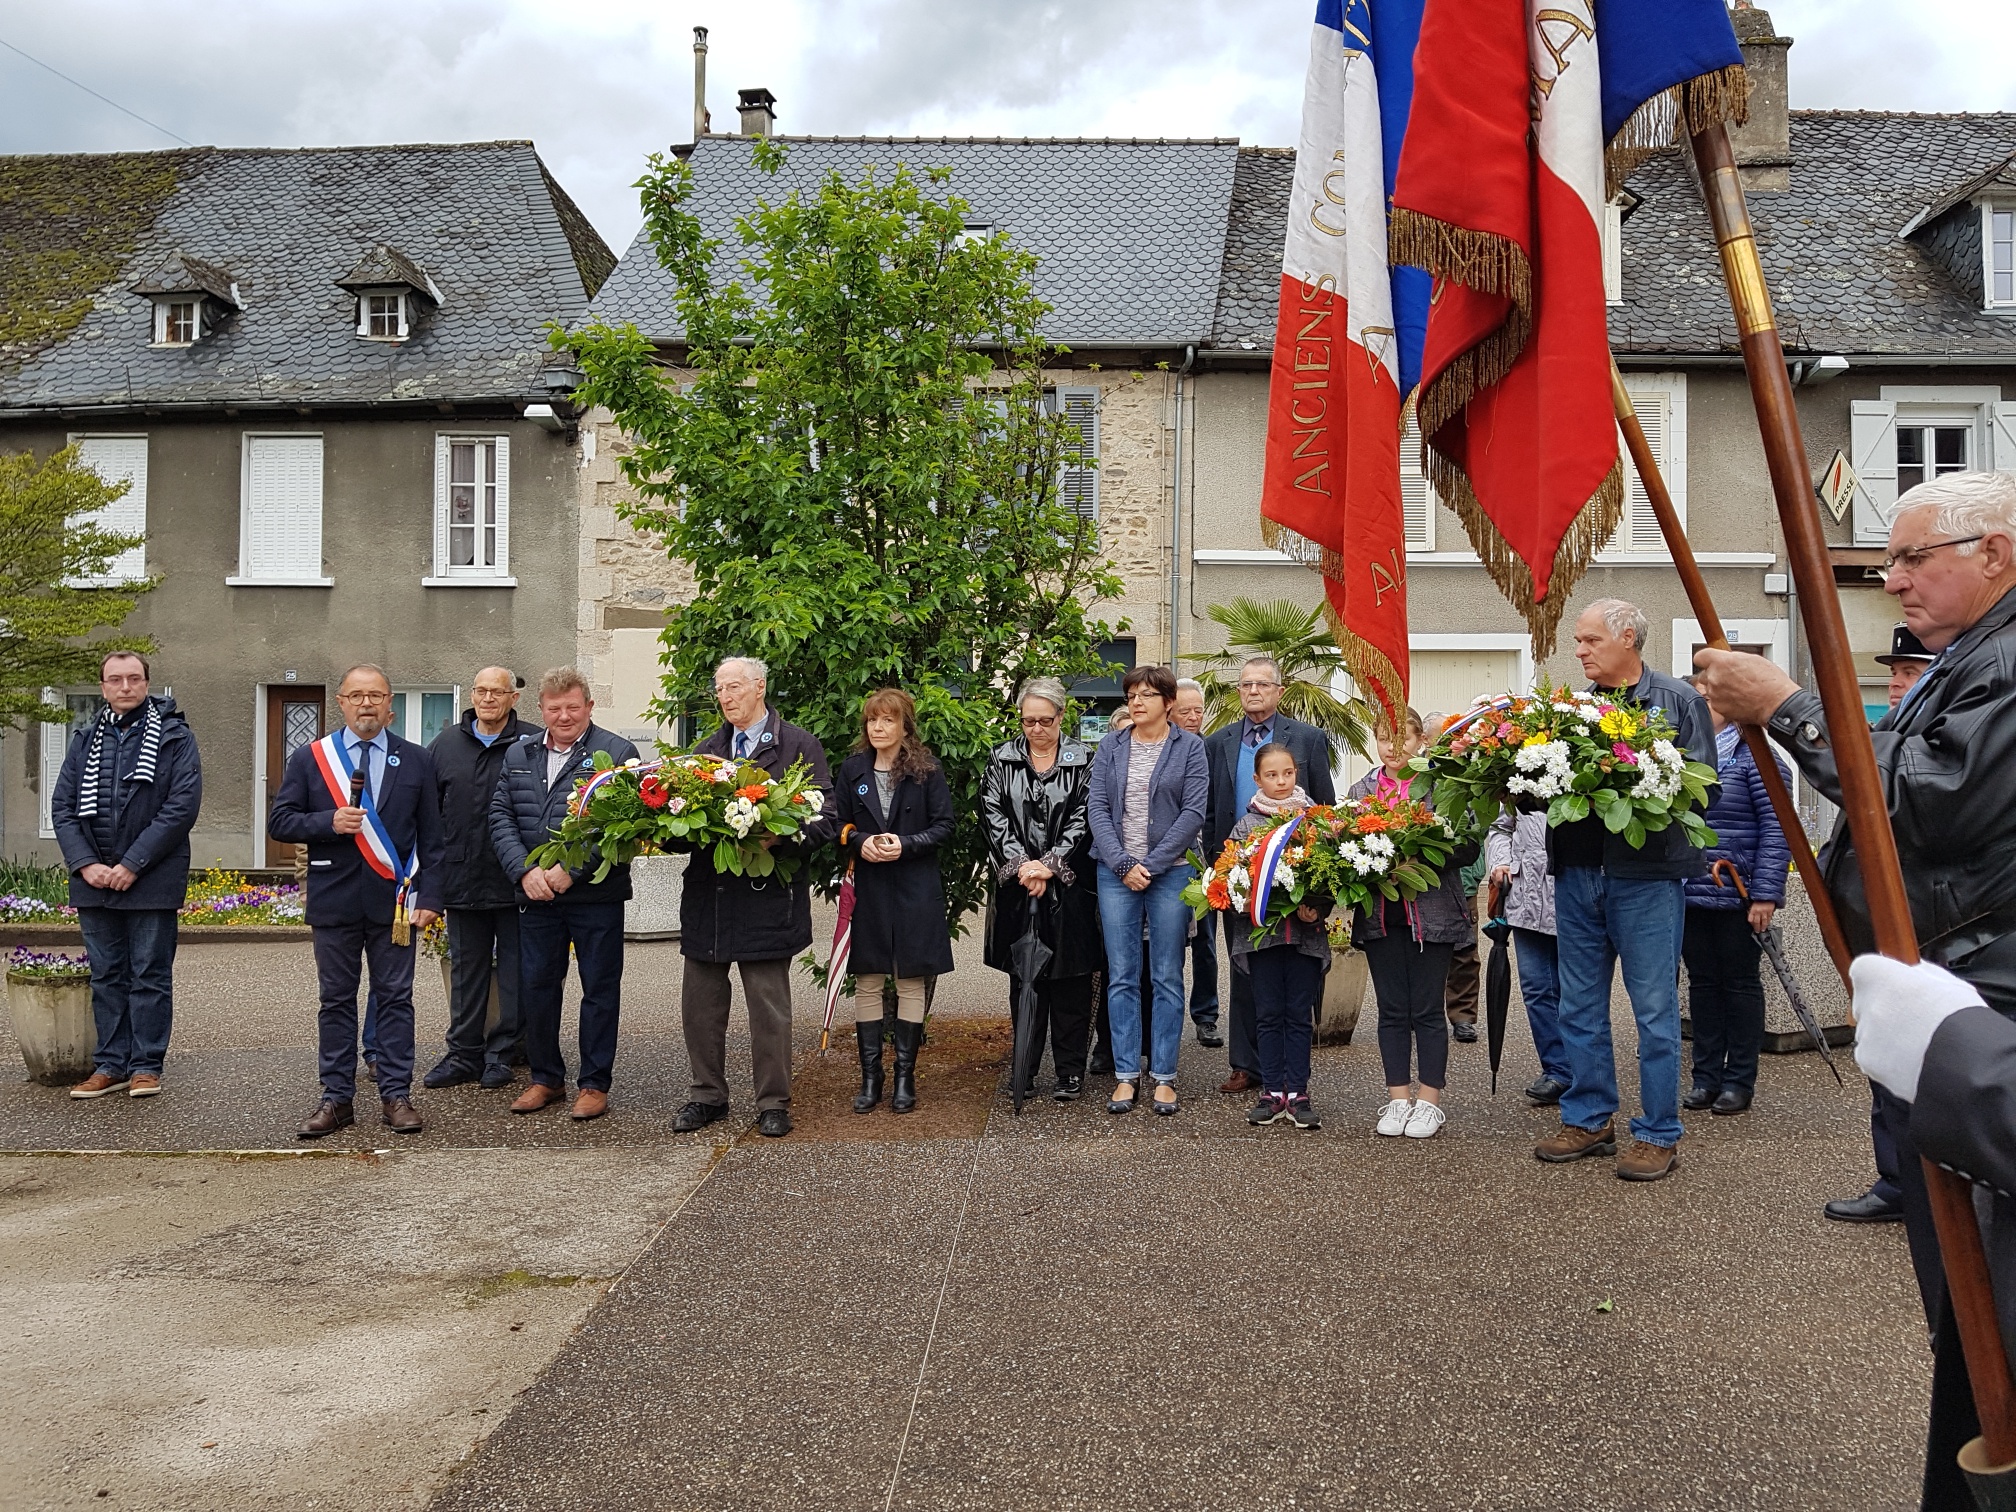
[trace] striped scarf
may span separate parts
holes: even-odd
[[[95,817],[99,811],[101,761],[107,730],[119,718],[109,706],[102,710],[92,729],[84,769],[79,786],[78,814],[80,818]],[[150,697],[145,704],[145,719],[140,753],[132,777],[133,782],[153,784],[163,728],[159,704]]]

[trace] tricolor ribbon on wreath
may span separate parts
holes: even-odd
[[[586,814],[590,802],[600,789],[618,776],[626,772],[647,775],[660,770],[666,763],[661,760],[642,762],[632,760],[617,766],[606,768],[594,774],[582,787],[574,799],[574,811]]]
[[[1299,814],[1287,824],[1269,832],[1260,850],[1251,863],[1251,887],[1249,896],[1251,920],[1256,928],[1265,928],[1272,887],[1283,856],[1291,838],[1304,822]]]
[[[393,942],[399,946],[411,943],[408,898],[420,868],[417,845],[401,866],[396,848],[367,783],[361,785],[359,799],[365,815],[365,825],[353,837],[366,864],[375,874],[397,883],[392,931]],[[342,747],[339,730],[317,741],[313,747],[315,762],[338,808],[351,806],[352,761]]]

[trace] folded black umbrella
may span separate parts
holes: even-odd
[[[1028,1092],[1034,1062],[1040,1054],[1040,1047],[1036,1045],[1034,1027],[1037,1016],[1038,981],[1053,958],[1053,952],[1042,940],[1039,932],[1040,898],[1031,895],[1028,927],[1012,945],[1009,953],[1018,987],[1011,1070],[1011,1089],[1014,1112],[1019,1115]]]
[[[1753,931],[1753,936],[1770,962],[1786,994],[1793,1011],[1839,1086],[1844,1084],[1816,1016],[1806,1001],[1783,950],[1782,939],[1774,922],[1762,932]],[[1724,885],[1724,872],[1734,884],[1740,901],[1747,909],[1750,899],[1747,887],[1733,862],[1725,858],[1716,861],[1711,868],[1711,874],[1718,888]]]
[[[1485,990],[1488,1058],[1491,1074],[1491,1093],[1495,1096],[1504,1043],[1511,988],[1511,966],[1509,956],[1511,927],[1504,915],[1504,905],[1509,889],[1501,883],[1491,889],[1488,906],[1489,916],[1483,930],[1492,942],[1485,973]]]

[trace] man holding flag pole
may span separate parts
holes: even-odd
[[[318,1139],[352,1124],[357,1052],[357,993],[365,962],[378,1003],[378,1084],[384,1126],[396,1133],[420,1133],[424,1124],[409,1098],[414,1056],[413,981],[417,932],[437,917],[443,845],[432,760],[425,748],[390,733],[391,689],[383,669],[366,663],[345,671],[337,695],[344,726],[292,755],[269,813],[268,832],[273,839],[307,845],[306,922],[312,927],[320,991],[319,1031],[322,1102],[297,1132],[301,1139]]]

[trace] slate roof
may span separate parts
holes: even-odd
[[[751,138],[706,135],[690,151],[695,188],[692,204],[708,235],[721,241],[716,268],[723,274],[736,269],[741,250],[732,222],[762,199],[779,202],[793,189],[809,194],[829,171],[857,179],[871,164],[885,174],[898,163],[953,170],[943,190],[968,202],[972,221],[990,225],[1040,257],[1035,290],[1055,308],[1045,327],[1048,337],[1068,346],[1172,346],[1207,341],[1212,327],[1237,153],[1236,140],[977,139],[791,137],[788,164],[773,179],[754,169]],[[641,231],[596,300],[592,312],[613,324],[630,323],[657,341],[677,340],[672,280]]]
[[[611,256],[547,173],[530,142],[489,143],[287,150],[198,148],[169,153],[0,158],[0,410],[203,404],[341,404],[545,397],[546,322],[579,320]],[[134,288],[179,256],[227,269],[244,303],[216,332],[189,348],[150,349],[151,305]],[[398,345],[357,338],[353,298],[335,283],[383,244],[396,248],[440,287],[443,309],[421,308],[412,338]],[[144,199],[105,187],[130,180],[148,185]],[[106,205],[115,199],[127,221],[106,232]],[[89,270],[82,286],[64,276],[74,266]]]
[[[1286,223],[1295,165],[1294,149],[1241,148],[1235,173],[1221,280],[1211,338],[1213,348],[1271,354],[1279,305]]]
[[[2016,153],[2016,113],[1934,115],[1861,112],[1792,112],[1790,188],[1748,196],[1761,257],[1788,351],[1843,355],[2016,354],[2016,316],[1983,313],[1978,277],[1967,287],[1943,268],[1923,242],[1899,234],[1920,211]],[[1643,353],[1735,352],[1740,348],[1689,158],[1668,151],[1645,163],[1628,183],[1641,202],[1626,220],[1623,241],[1623,305],[1609,312],[1615,349]]]

